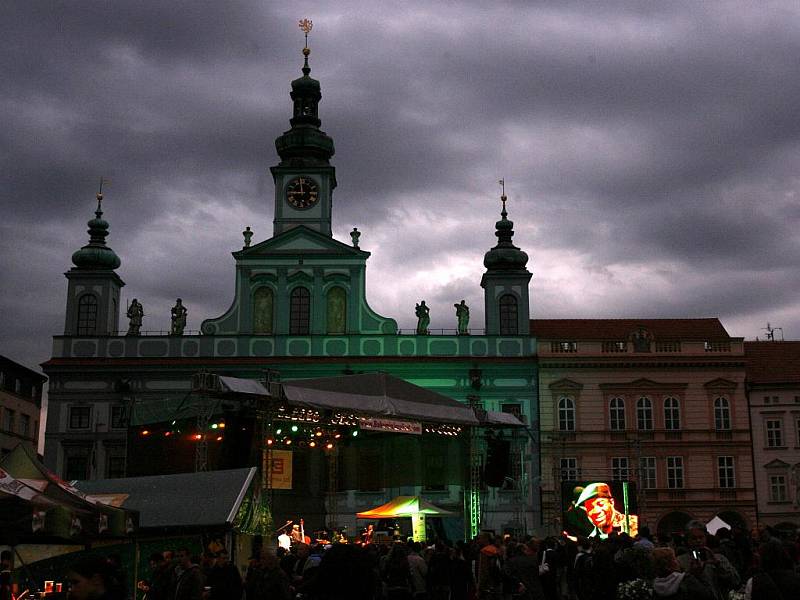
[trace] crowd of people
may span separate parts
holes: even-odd
[[[750,534],[740,530],[723,529],[710,536],[701,522],[690,522],[684,533],[654,538],[644,526],[634,539],[625,533],[572,540],[564,536],[539,539],[483,534],[470,542],[449,543],[440,539],[430,545],[412,541],[381,544],[292,544],[290,549],[263,547],[242,573],[230,560],[225,548],[196,557],[186,548],[151,555],[149,577],[138,584],[140,600],[632,600],[640,599],[707,600],[794,600],[800,598],[800,536],[793,541],[777,538],[767,528]],[[119,563],[94,555],[74,562],[65,576],[69,586],[68,600],[130,600]]]

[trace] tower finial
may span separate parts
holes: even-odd
[[[308,62],[308,57],[310,53],[310,49],[308,47],[308,35],[313,27],[313,22],[306,18],[302,18],[298,24],[300,29],[304,32],[305,40],[305,44],[302,52],[304,56],[304,63],[303,72],[306,76],[310,72],[310,68]]]
[[[505,193],[505,183],[504,179],[500,179],[498,182],[501,186],[502,191],[501,194],[502,210],[501,214],[504,218],[507,214],[506,209],[506,205],[507,197]]]
[[[110,184],[110,180],[108,180],[101,176],[100,179],[98,192],[96,194],[96,198],[98,202],[97,209],[95,213],[99,219],[102,214],[102,206],[101,204],[104,197],[103,194],[103,187],[104,183],[106,184]]]

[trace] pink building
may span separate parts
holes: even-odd
[[[759,518],[760,523],[792,531],[800,526],[800,342],[771,342],[745,342],[745,351],[747,362],[747,380],[752,427],[753,449]]]
[[[745,386],[745,361],[743,339],[730,337],[718,319],[531,319],[531,332],[538,339],[542,508],[547,532],[560,532],[562,509],[571,498],[562,498],[560,481],[604,481],[625,480],[636,484],[635,498],[640,525],[648,525],[653,532],[679,531],[690,519],[709,520],[717,514],[728,523],[749,527],[756,523],[756,507],[752,467],[750,425]]]

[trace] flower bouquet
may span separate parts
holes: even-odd
[[[652,589],[650,583],[643,579],[635,579],[633,580],[621,583],[617,587],[617,591],[616,596],[617,600],[649,600],[652,596]]]

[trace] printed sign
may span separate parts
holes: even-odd
[[[280,450],[271,450],[264,453],[264,461],[271,460],[271,465],[270,476],[267,482],[268,489],[292,489],[292,451]],[[266,463],[263,470],[266,472]]]

